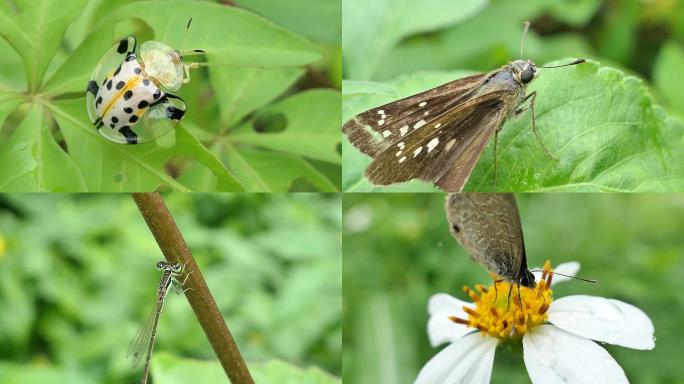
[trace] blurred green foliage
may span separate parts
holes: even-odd
[[[491,282],[490,277],[480,265],[474,262],[449,234],[443,207],[444,194],[345,194],[343,200],[343,288],[344,358],[343,379],[344,383],[412,383],[421,367],[443,347],[430,348],[427,335],[427,300],[434,293],[445,292],[464,300],[469,299],[462,291],[463,286]],[[681,381],[681,341],[684,337],[680,321],[684,316],[684,301],[680,291],[684,286],[684,194],[605,195],[601,194],[517,194],[530,269],[540,267],[548,258],[553,265],[575,260],[583,264],[579,275],[600,280],[599,286],[573,281],[554,286],[555,297],[582,294],[619,299],[637,306],[646,312],[655,324],[656,345],[653,351],[642,351],[602,344],[624,369],[631,383],[676,383]],[[520,349],[508,347],[497,349],[491,383],[521,384],[530,382]]]
[[[140,380],[141,369],[133,371],[125,355],[130,341],[153,304],[160,274],[154,267],[162,255],[130,196],[124,195],[0,195],[0,238],[7,248],[0,252],[0,383],[134,383]],[[305,383],[339,383],[332,375],[341,374],[341,227],[340,196],[332,194],[252,195],[240,194],[171,194],[163,196],[188,244],[227,323],[255,377],[294,377]],[[210,372],[223,373],[185,297],[170,294],[160,320],[152,374],[156,383],[174,383],[190,374],[197,383],[225,382],[210,380]]]
[[[528,92],[538,91],[536,102],[537,126],[545,143],[561,161],[553,161],[545,154],[531,131],[529,113],[508,120],[499,136],[499,189],[511,191],[667,191],[684,189],[684,159],[680,155],[684,150],[684,96],[681,72],[684,56],[684,2],[672,0],[641,1],[637,0],[472,0],[464,1],[434,0],[419,2],[400,0],[379,0],[368,10],[360,6],[361,0],[343,0],[343,41],[344,57],[343,122],[363,111],[462,77],[467,73],[491,71],[519,57],[523,22],[530,21],[532,26],[526,37],[522,57],[542,65],[548,63],[561,64],[572,58],[584,57],[594,62],[570,68],[540,70],[539,76],[528,88]],[[357,192],[377,190],[406,191],[434,191],[433,185],[416,181],[386,188],[369,185],[362,175],[370,159],[359,152],[345,139],[343,143],[343,190]],[[466,190],[491,191],[493,161],[491,142],[474,170]]]

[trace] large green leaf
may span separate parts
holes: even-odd
[[[414,33],[430,31],[457,23],[471,16],[479,10],[486,4],[486,0],[463,0],[459,1],[445,0],[426,0],[418,2],[407,0],[377,0],[373,1],[353,0],[343,0],[343,45],[345,69],[348,78],[356,80],[364,80],[372,78],[374,73],[381,67],[386,55],[401,39]]]
[[[4,165],[0,170],[0,190],[11,191],[49,191],[53,192],[76,191],[85,191],[85,185],[82,175],[69,157],[61,149],[54,140],[44,121],[46,112],[38,106],[33,106],[27,114],[15,133],[4,146],[0,156],[0,164]]]
[[[335,148],[340,144],[339,114],[340,96],[339,92],[331,90],[310,90],[292,96],[266,109],[265,113],[275,120],[284,120],[286,125],[282,131],[274,132],[257,132],[258,120],[244,124],[232,132],[231,139],[238,143],[245,143],[333,163],[339,163],[341,159]]]
[[[682,159],[684,126],[678,121],[665,116],[662,110],[654,105],[641,80],[593,62],[560,69],[542,69],[538,79],[530,85],[528,92],[537,91],[536,113],[537,127],[544,142],[559,161],[550,160],[531,131],[530,112],[509,119],[499,135],[497,191],[654,191],[681,190],[684,186],[684,176]],[[454,73],[429,72],[400,77],[387,83],[402,97],[457,78]],[[490,143],[477,164],[465,188],[471,191],[485,191],[493,189],[493,155]],[[344,187],[356,190],[371,188],[359,178],[369,158],[359,161],[360,154],[349,146],[351,153],[344,152],[345,176],[353,178],[344,180]],[[362,111],[392,100],[384,95],[347,97],[343,108],[345,120]]]
[[[37,90],[41,85],[45,71],[56,50],[67,27],[83,6],[85,0],[77,0],[65,2],[61,2],[50,0],[16,0],[12,2],[0,2],[0,33],[16,50],[21,55],[26,70],[26,74],[30,90]]]
[[[155,39],[181,49],[188,19],[192,17],[192,26],[188,35],[187,49],[201,49],[206,51],[211,62],[232,66],[255,66],[267,68],[304,65],[319,60],[321,56],[315,45],[295,34],[242,9],[204,2],[191,2],[180,0],[170,1],[141,1],[132,3],[120,8],[104,21],[137,18],[146,22],[155,32]]]
[[[322,42],[339,44],[341,39],[342,24],[341,5],[340,0],[291,0],[287,1],[277,0],[235,0],[237,4],[245,8],[267,17],[280,25],[303,35]]]

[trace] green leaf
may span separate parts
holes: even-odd
[[[655,191],[678,190],[684,187],[682,125],[679,121],[667,117],[660,108],[655,107],[641,80],[608,67],[601,67],[594,61],[573,67],[541,70],[539,77],[528,88],[527,92],[537,91],[536,108],[537,128],[544,143],[560,161],[550,160],[531,131],[530,111],[508,120],[499,135],[497,191]],[[401,77],[386,83],[396,89],[399,96],[403,97],[457,78],[452,73],[430,72]],[[493,164],[492,143],[490,143],[477,164],[465,188],[469,191],[490,191],[493,183]],[[392,100],[384,96],[349,98],[343,107],[345,120],[357,113]],[[349,161],[354,169],[347,171],[347,158],[350,154],[345,150],[345,176],[356,175],[357,179],[343,180],[345,189],[359,184],[364,165],[352,156]],[[566,63],[568,59],[553,64]]]
[[[4,146],[4,150],[0,154],[0,164],[7,165],[0,168],[0,190],[9,191],[48,191],[52,192],[85,191],[85,183],[79,171],[65,152],[58,146],[44,122],[44,112],[40,107],[34,106],[27,114],[18,128]]]
[[[450,25],[455,24],[473,15],[486,4],[486,0],[462,0],[457,2],[450,0],[426,0],[418,2],[407,0],[377,0],[373,1],[353,0],[343,0],[343,46],[345,66],[347,77],[356,80],[366,80],[371,78],[381,65],[386,55],[401,39],[414,33],[432,31]]]
[[[340,44],[342,27],[341,5],[339,0],[292,0],[285,2],[281,0],[236,0],[237,5],[264,16],[282,26],[300,34],[321,42],[336,44]]]
[[[336,149],[340,142],[339,114],[340,98],[340,92],[331,90],[309,90],[287,98],[263,110],[267,123],[272,121],[285,123],[285,128],[277,132],[257,132],[260,124],[259,118],[243,125],[231,132],[230,139],[237,143],[256,145],[262,147],[338,164],[342,161]]]
[[[240,150],[230,151],[226,154],[228,163],[238,179],[242,181],[248,190],[262,192],[276,191],[283,192],[289,191],[294,181],[301,178],[309,182],[319,190],[331,192],[338,190],[327,178],[306,161],[297,156],[273,152],[245,149]]]
[[[30,90],[36,90],[40,87],[45,72],[60,43],[65,30],[74,17],[77,16],[86,0],[78,0],[63,2],[48,0],[17,0],[11,3],[17,7],[13,7],[7,2],[0,3],[0,34],[12,45],[22,58],[26,71],[27,79]]]
[[[344,80],[343,83],[343,93],[344,97],[349,96],[366,94],[370,94],[385,95],[391,97],[396,97],[396,95],[393,88],[387,85],[380,83],[370,81],[366,81]]]
[[[655,86],[666,99],[669,105],[670,105],[679,112],[680,116],[684,116],[684,92],[681,91],[684,89],[684,80],[680,74],[684,65],[684,51],[679,44],[673,42],[669,42],[662,47],[660,52],[656,59],[653,75]]]
[[[271,69],[249,68],[224,68],[218,67],[211,70],[211,80],[219,102],[222,121],[225,126],[232,126],[254,110],[267,104],[284,92],[305,72],[302,68],[279,68]]]
[[[187,49],[203,49],[212,63],[231,66],[253,66],[266,68],[305,65],[318,60],[322,57],[313,43],[249,12],[237,8],[204,2],[172,1],[144,1],[134,2],[120,8],[104,20],[120,20],[128,18],[136,18],[145,21],[155,33],[155,39],[177,48],[181,49],[188,19],[192,17],[192,26],[188,34]]]
[[[210,384],[228,381],[226,374],[218,362],[213,361],[209,362],[196,360],[179,358],[168,353],[158,352],[153,356],[152,373],[155,383],[168,384],[194,383],[199,384]],[[272,360],[265,364],[259,364],[249,365],[250,373],[256,383],[303,384],[340,384],[340,380],[315,367],[303,369],[294,366],[288,363],[277,360]]]

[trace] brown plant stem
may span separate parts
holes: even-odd
[[[231,382],[235,384],[253,384],[253,380],[234,340],[226,324],[186,243],[161,197],[158,193],[133,193],[133,197],[142,215],[159,246],[167,261],[173,263],[177,262],[183,264],[187,280],[184,286],[186,290],[185,294],[219,360]]]

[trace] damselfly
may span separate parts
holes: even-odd
[[[183,283],[177,279],[183,274],[183,268],[180,263],[173,264],[163,261],[161,261],[156,264],[158,270],[163,271],[159,284],[156,303],[144,323],[130,343],[127,356],[131,356],[133,368],[138,367],[142,360],[143,356],[146,356],[143,377],[141,383],[146,384],[150,365],[150,361],[156,335],[156,329],[160,314],[162,310],[167,293],[174,283],[178,286],[182,287]]]

